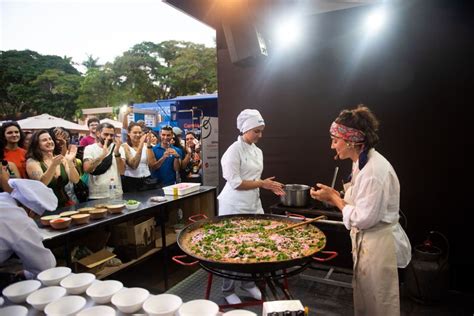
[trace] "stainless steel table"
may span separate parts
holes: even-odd
[[[141,202],[137,209],[132,210],[124,209],[122,213],[116,214],[108,214],[104,219],[91,220],[88,224],[80,225],[71,224],[67,229],[61,230],[56,230],[48,226],[43,226],[38,219],[37,223],[43,238],[43,242],[47,248],[56,245],[63,245],[66,253],[66,265],[71,265],[69,253],[69,248],[70,241],[80,234],[100,228],[109,225],[127,221],[140,216],[149,215],[154,215],[161,230],[162,249],[165,260],[163,275],[166,290],[168,289],[167,266],[168,251],[167,249],[165,225],[168,219],[168,207],[174,203],[205,194],[211,193],[213,197],[213,215],[216,215],[217,209],[217,194],[216,187],[208,186],[201,186],[197,191],[184,195],[175,196],[173,195],[164,195],[163,190],[159,189],[132,193],[127,193],[122,196],[123,200],[133,199]],[[44,215],[51,215],[58,214],[65,211],[71,211],[85,207],[91,207],[97,204],[110,204],[110,199],[103,199],[99,200],[93,200],[68,207],[62,208],[54,212],[49,212]],[[149,199],[156,196],[163,196],[167,199],[162,202],[154,202]]]

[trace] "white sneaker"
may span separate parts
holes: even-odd
[[[226,300],[228,304],[232,305],[237,304],[241,304],[242,302],[240,298],[234,293],[231,294],[225,297],[225,301]]]
[[[257,300],[261,300],[262,298],[262,294],[260,290],[257,286],[255,286],[251,288],[241,288],[250,294],[250,296]]]

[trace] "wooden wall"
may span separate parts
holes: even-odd
[[[441,1],[416,0],[393,7],[390,22],[380,34],[368,40],[360,29],[361,21],[368,12],[368,8],[356,8],[306,17],[301,19],[305,26],[304,43],[287,49],[285,54],[272,50],[267,60],[250,67],[240,67],[231,63],[222,30],[217,27],[219,98],[219,146],[221,155],[238,135],[235,121],[238,114],[243,108],[255,108],[260,110],[267,124],[263,137],[258,145],[264,152],[264,177],[275,176],[283,183],[302,183],[312,185],[316,182],[330,183],[335,166],[341,166],[337,186],[350,170],[350,161],[334,161],[328,133],[329,125],[342,109],[363,103],[369,106],[381,121],[380,142],[377,148],[392,164],[397,172],[401,183],[401,208],[408,218],[408,234],[414,246],[422,242],[431,230],[441,231],[449,239],[451,248],[450,257],[452,288],[471,291],[473,259],[467,259],[467,249],[473,250],[469,216],[473,209],[468,189],[471,180],[466,152],[473,142],[469,127],[471,120],[467,112],[473,103],[474,25],[469,8],[445,4]],[[277,202],[278,198],[263,191],[262,197],[265,208]],[[442,240],[434,237],[435,244],[443,246]]]

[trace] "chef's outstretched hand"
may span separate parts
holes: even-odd
[[[270,177],[263,180],[262,181],[262,188],[272,191],[275,194],[279,196],[281,196],[285,195],[285,191],[283,189],[284,185],[282,183],[272,180],[276,178],[274,177]]]

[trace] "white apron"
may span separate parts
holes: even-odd
[[[243,180],[255,180],[260,179],[263,169],[263,155],[260,149],[254,144],[251,145],[247,144],[239,137],[237,141],[233,143],[225,153],[221,160],[223,176],[227,181],[222,191],[218,196],[219,206],[219,215],[244,214],[262,214],[264,213],[260,198],[260,191],[258,188],[250,190],[237,190],[235,187],[239,185]]]
[[[400,315],[399,289],[396,253],[396,248],[392,230],[395,224],[387,224],[381,223],[372,228],[364,230],[352,227],[350,233],[352,244],[353,265],[354,269],[353,279],[352,286],[353,284],[354,310],[355,316],[376,316],[381,315],[385,316]],[[352,202],[350,198],[350,187],[346,189],[345,200],[348,204]]]

